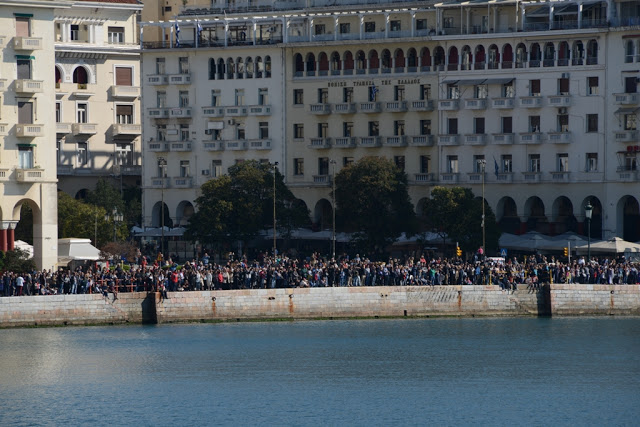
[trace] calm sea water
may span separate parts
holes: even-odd
[[[431,319],[205,324],[154,326],[84,327],[0,330],[0,425],[326,425],[638,425],[640,413],[640,318],[510,318],[506,319]]]

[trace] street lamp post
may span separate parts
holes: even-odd
[[[483,257],[486,257],[486,235],[485,212],[485,179],[486,161],[484,158],[480,163],[482,175],[481,177],[482,181],[482,201],[481,199],[482,207],[482,245]]]
[[[590,256],[591,226],[591,222],[593,210],[593,206],[588,201],[587,204],[584,208],[585,210],[585,216],[588,223],[587,225],[588,229],[588,246],[587,261],[590,262]]]
[[[279,163],[275,162],[273,165],[273,252],[274,260],[276,257],[277,243],[276,220],[276,175],[277,167]]]
[[[123,220],[123,214],[119,213],[115,207],[112,212],[112,218],[114,222],[114,234],[113,241],[116,242],[117,238],[117,224],[121,223]]]
[[[165,238],[164,231],[165,216],[164,197],[164,191],[166,171],[167,161],[164,157],[158,157],[158,165],[161,170],[161,252],[164,259],[164,242]]]
[[[336,204],[335,199],[336,201],[335,192],[335,173],[336,161],[331,159],[330,163],[332,166],[332,226],[332,257],[335,261],[336,253]]]

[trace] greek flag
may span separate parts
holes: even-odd
[[[497,161],[494,156],[494,165],[496,178],[498,178],[500,172],[499,170],[499,166]]]
[[[179,38],[180,28],[176,17],[174,26],[175,28],[175,45],[176,47],[180,47],[180,42]]]
[[[196,19],[197,37],[199,40],[202,31],[202,27],[198,19]]]
[[[371,89],[371,97],[370,101],[373,102],[376,100],[376,95],[378,91],[377,87],[374,84]]]

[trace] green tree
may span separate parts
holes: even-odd
[[[244,161],[229,168],[229,174],[209,181],[201,187],[201,196],[196,199],[196,211],[187,226],[186,236],[193,241],[199,241],[206,244],[210,244],[226,240],[239,240],[245,243],[257,236],[261,230],[272,228],[273,222],[273,201],[274,169],[272,165],[253,161]],[[309,213],[305,205],[296,198],[284,183],[283,176],[275,169],[276,211],[277,227],[284,233],[289,233],[294,228],[309,224]]]
[[[367,157],[341,170],[336,176],[336,192],[335,196],[337,209],[336,214],[342,228],[346,231],[355,232],[357,237],[356,241],[367,253],[381,252],[403,232],[411,236],[417,229],[417,222],[413,206],[408,195],[407,175],[396,167],[392,160],[376,157]]]
[[[89,191],[86,198],[86,202],[89,204],[102,207],[107,212],[111,213],[115,207],[119,212],[124,213],[125,209],[125,204],[119,189],[115,187],[104,178],[100,178],[96,184],[94,191]]]
[[[425,205],[425,225],[428,230],[438,233],[442,236],[448,236],[452,242],[458,242],[463,251],[473,253],[482,246],[482,199],[475,196],[471,189],[459,187],[434,187],[431,193],[431,197]],[[486,248],[489,253],[497,249],[500,232],[493,211],[485,201],[485,220]]]
[[[0,252],[0,270],[12,271],[21,273],[34,271],[36,268],[35,262],[29,256],[27,252],[20,249],[15,249],[11,251]]]

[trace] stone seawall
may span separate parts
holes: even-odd
[[[106,300],[100,295],[33,296],[0,298],[0,327],[140,323],[165,323],[189,321],[245,319],[300,319],[323,318],[427,316],[498,316],[549,315],[640,315],[640,285],[578,285],[553,284],[545,286],[538,292],[530,292],[523,285],[516,291],[505,291],[496,286],[377,287],[324,288],[213,291],[169,293],[169,299],[160,302],[159,294],[131,293],[119,293],[117,301]]]

